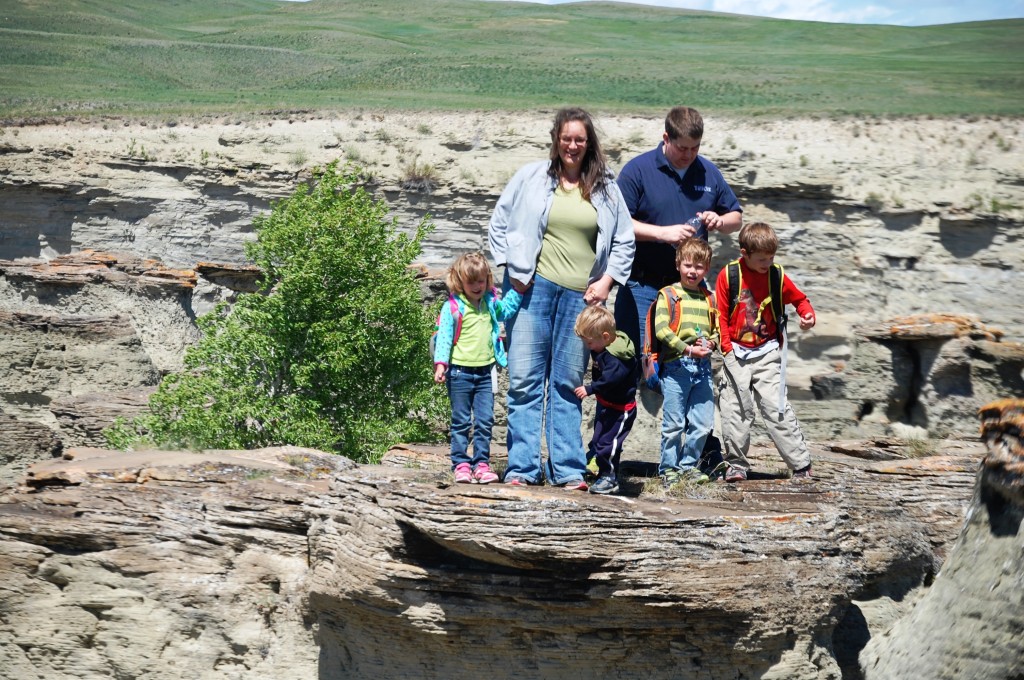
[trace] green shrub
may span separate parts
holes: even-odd
[[[257,240],[246,245],[246,254],[265,274],[259,292],[240,295],[232,306],[223,304],[198,320],[202,339],[185,353],[185,371],[167,376],[149,402],[149,412],[129,423],[121,422],[107,432],[108,444],[122,448],[140,444],[192,448],[250,448],[289,444],[336,451],[358,460],[376,460],[393,442],[430,440],[432,432],[443,431],[443,392],[434,388],[427,346],[434,325],[409,266],[420,253],[421,241],[433,226],[424,220],[412,236],[398,233],[394,219],[387,219],[388,207],[357,186],[358,170],[348,166],[340,173],[336,162],[315,171],[310,184],[301,184],[291,196],[272,205],[272,211],[253,220]]]

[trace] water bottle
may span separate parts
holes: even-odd
[[[708,231],[706,227],[699,216],[695,216],[687,221],[687,224],[694,227],[694,237],[707,241],[708,237]]]

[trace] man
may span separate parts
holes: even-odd
[[[666,117],[662,143],[658,147],[629,161],[622,170],[617,181],[633,221],[636,249],[628,285],[618,290],[614,309],[617,327],[628,335],[638,349],[643,347],[643,326],[647,311],[659,289],[678,280],[679,274],[675,264],[675,246],[686,238],[697,235],[707,240],[706,229],[729,233],[737,231],[742,224],[742,210],[735,195],[716,166],[698,153],[703,133],[703,119],[695,109],[680,106],[672,109]],[[686,223],[696,217],[705,229],[698,233],[698,225]]]
[[[742,210],[735,195],[716,166],[698,154],[703,134],[703,119],[695,109],[681,106],[670,110],[666,117],[662,143],[658,147],[631,160],[624,166],[617,180],[633,222],[636,245],[631,273],[627,284],[617,290],[614,313],[617,328],[625,332],[639,352],[643,348],[646,313],[660,289],[679,280],[679,272],[675,263],[675,247],[686,238],[697,236],[706,240],[709,229],[731,234],[742,226]],[[710,433],[704,447],[701,465],[708,474],[716,474],[715,464],[721,460],[719,439]],[[641,390],[637,397],[652,416],[659,409],[661,400],[647,390]]]

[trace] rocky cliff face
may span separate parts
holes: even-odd
[[[251,290],[254,272],[244,264],[242,249],[254,216],[294,189],[311,165],[343,156],[367,167],[369,186],[389,201],[400,228],[429,215],[436,225],[422,253],[426,275],[436,275],[458,252],[486,247],[486,223],[502,185],[519,165],[546,155],[546,117],[407,115],[381,113],[326,119],[84,124],[0,128],[0,312],[13,369],[0,378],[0,414],[50,428],[66,446],[101,443],[97,432],[115,416],[137,410],[162,373],[179,367],[185,347],[195,339],[194,318],[237,291]],[[815,302],[820,324],[808,334],[793,330],[788,385],[807,434],[815,439],[896,435],[919,438],[974,432],[973,411],[991,398],[1023,394],[1021,339],[1024,333],[1015,294],[1024,284],[1021,227],[1024,185],[1019,149],[1024,142],[1019,121],[880,121],[864,123],[801,120],[778,122],[711,121],[702,152],[719,163],[743,202],[746,220],[765,220],[777,226],[782,239],[781,262]],[[602,120],[605,144],[616,168],[660,137],[660,120],[624,117]],[[645,394],[646,404],[630,442],[641,456],[657,449],[658,403]],[[732,236],[712,236],[717,267],[737,254]],[[408,180],[413,169],[427,167],[433,190]],[[0,437],[0,454],[9,459],[20,455]],[[942,142],[966,138],[977,142],[963,147]]]
[[[982,448],[978,442],[945,441],[924,459],[906,459],[907,448],[852,441],[814,448],[816,479],[796,481],[772,472],[775,452],[756,449],[757,474],[746,484],[705,490],[703,499],[672,496],[643,485],[653,466],[632,465],[620,497],[599,497],[551,488],[452,486],[443,449],[397,450],[385,466],[356,466],[339,457],[293,448],[243,452],[114,452],[73,448],[61,459],[33,466],[21,487],[0,494],[0,679],[144,677],[460,678],[484,673],[497,678],[649,677],[654,678],[754,677],[817,680],[859,677],[857,657],[868,640],[882,633],[933,579],[963,521]]]

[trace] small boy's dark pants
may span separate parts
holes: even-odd
[[[600,476],[610,476],[617,479],[621,453],[624,440],[631,430],[636,417],[636,406],[635,402],[624,408],[604,405],[599,399],[596,409],[594,432],[589,446],[588,459],[596,458]]]

